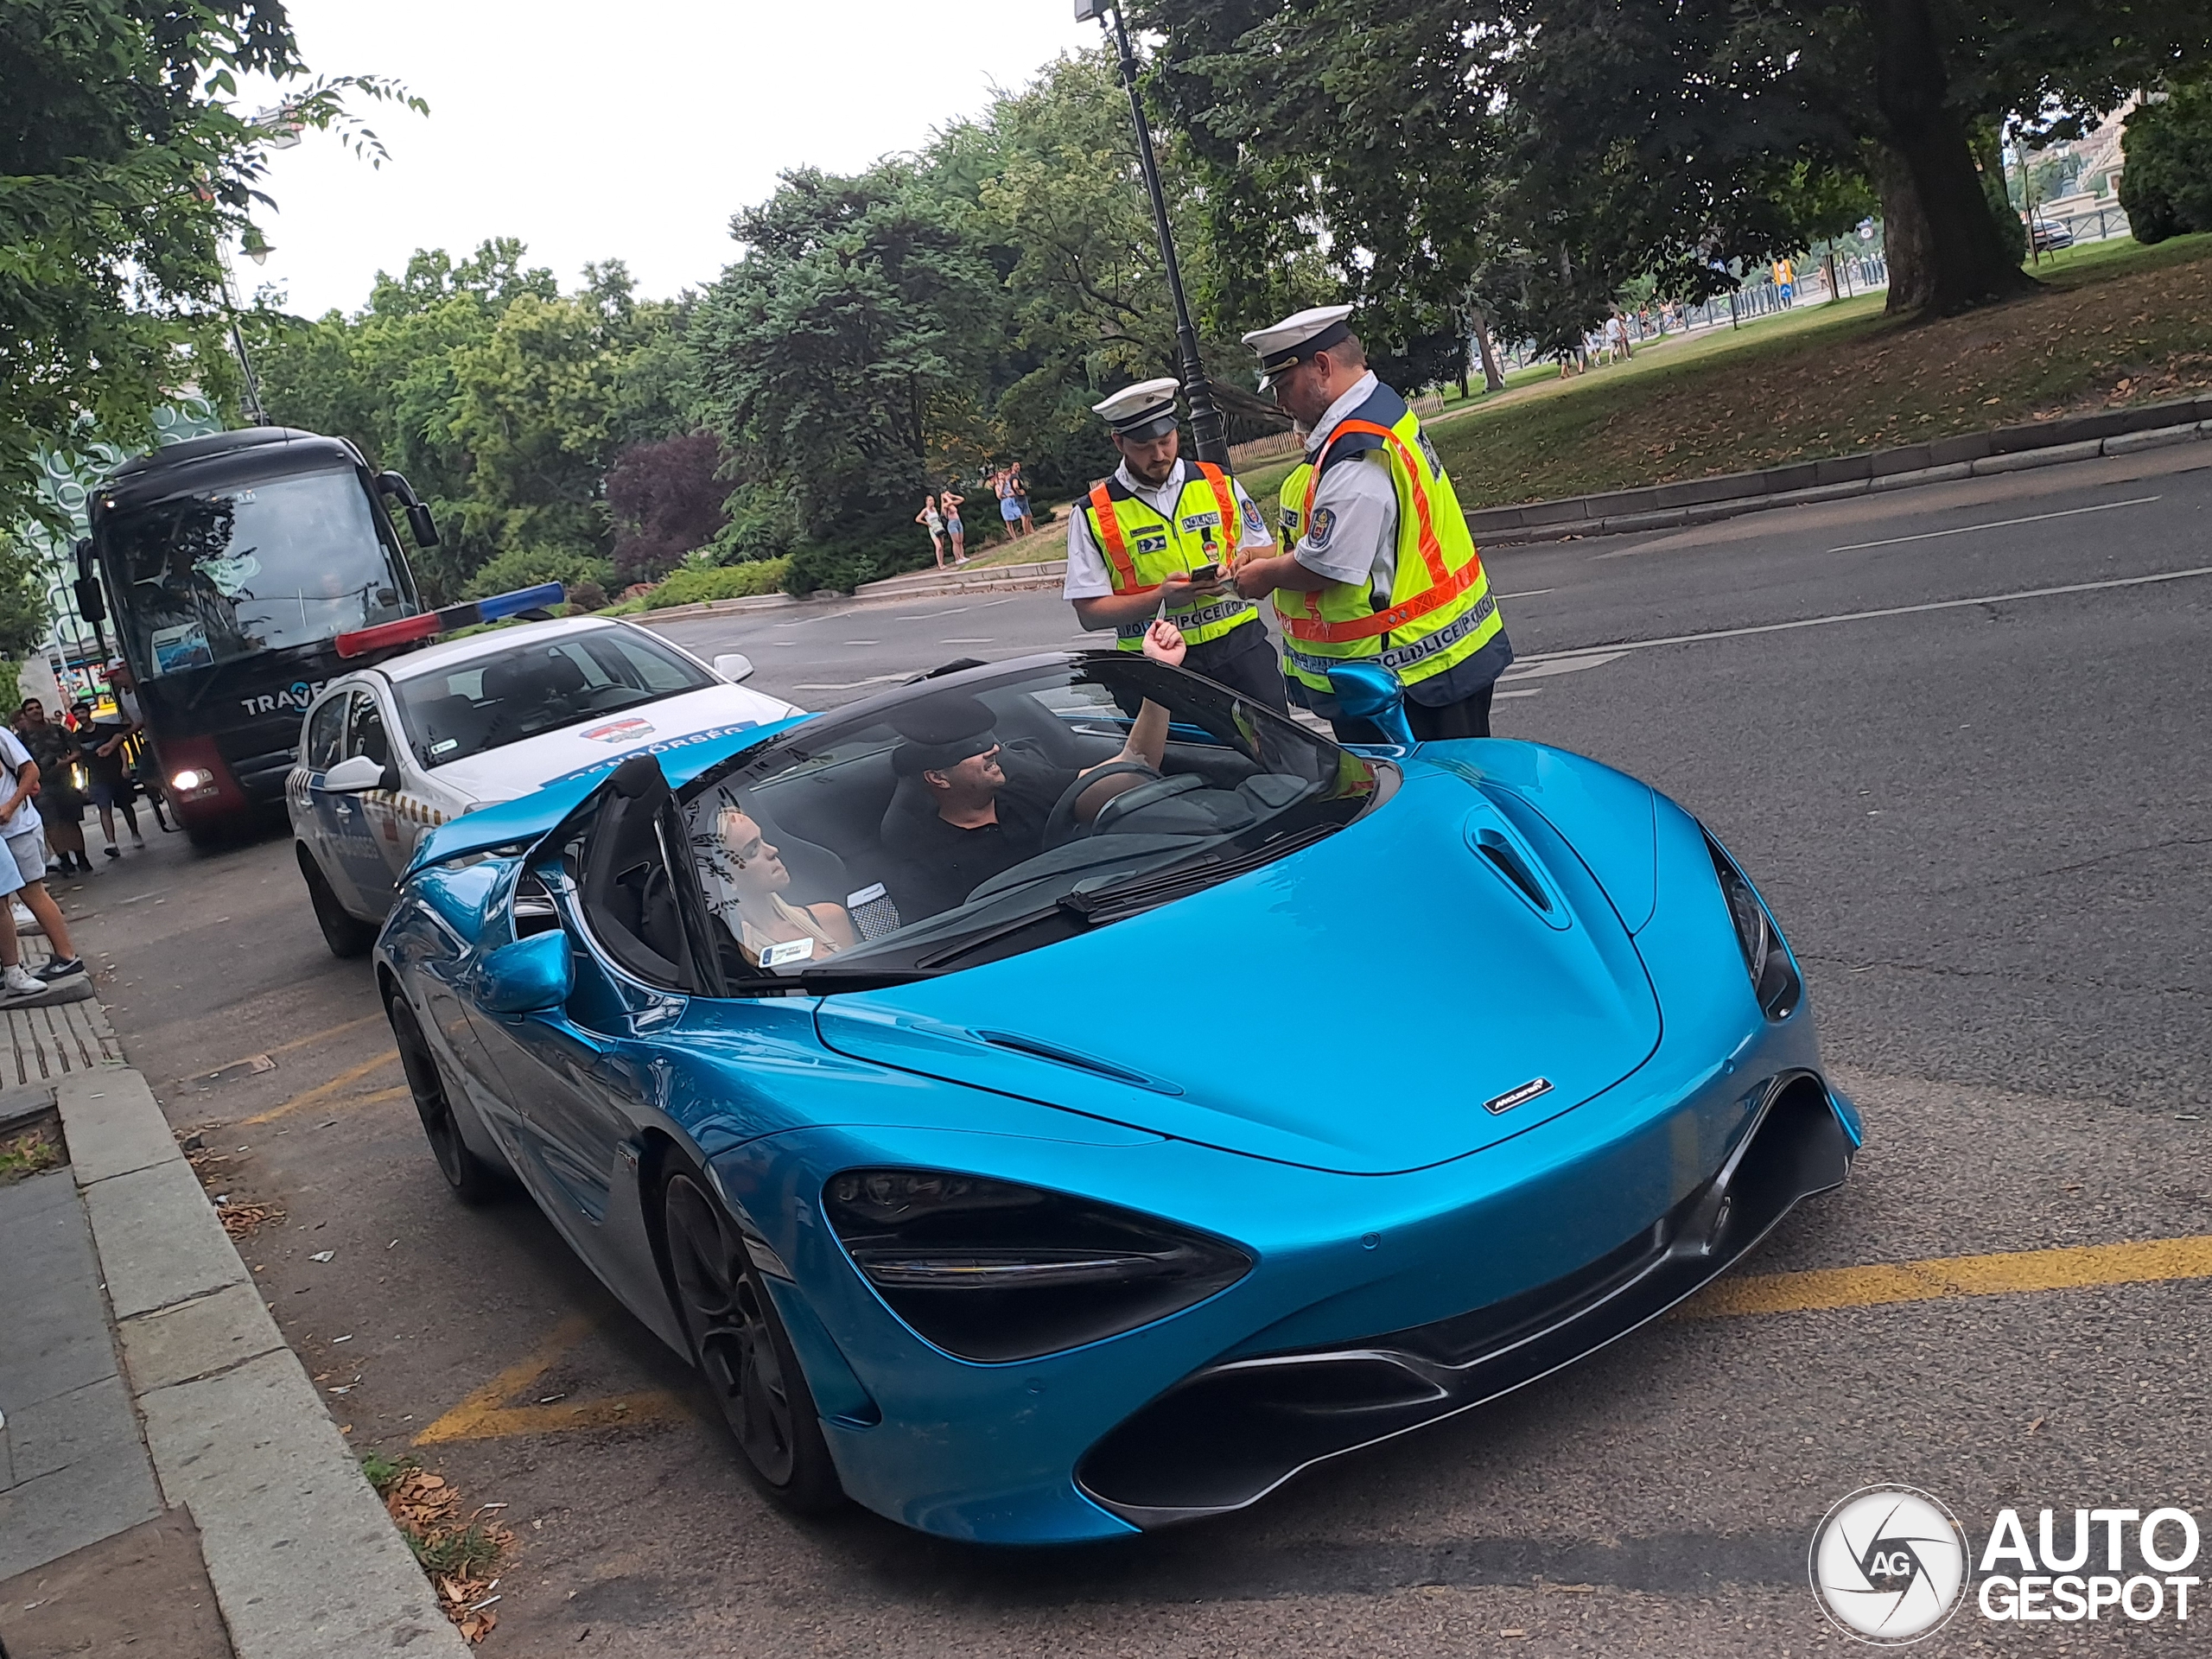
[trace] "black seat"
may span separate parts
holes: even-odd
[[[450,694],[413,705],[410,710],[422,732],[426,755],[433,760],[458,749],[470,753],[480,746],[490,728],[489,717],[464,695]]]

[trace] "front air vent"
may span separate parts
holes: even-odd
[[[1495,829],[1484,826],[1473,829],[1470,836],[1474,850],[1548,920],[1554,920],[1556,904],[1550,893],[1533,870],[1525,855],[1511,840]]]

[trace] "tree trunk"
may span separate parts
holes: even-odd
[[[1860,0],[1875,41],[1875,97],[1888,133],[1876,169],[1888,238],[1891,278],[1887,311],[1949,313],[2026,290],[2035,284],[2010,258],[1981,185],[1964,122],[1947,103],[1948,86],[1929,0]]]
[[[1477,307],[1472,313],[1474,335],[1485,382],[1486,392],[1494,393],[1504,390],[1505,381],[1498,359],[1496,346],[1484,310]]]

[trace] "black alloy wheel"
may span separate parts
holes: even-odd
[[[317,923],[333,955],[341,959],[358,958],[368,951],[379,931],[376,925],[359,920],[345,911],[312,855],[302,847],[296,849],[302,874],[308,887]]]
[[[739,1230],[699,1177],[678,1169],[664,1188],[663,1211],[675,1301],[693,1353],[755,1480],[776,1501],[800,1513],[821,1513],[842,1503],[842,1491],[820,1428],[815,1405],[783,1325],[760,1274],[747,1256]]]
[[[388,997],[387,1010],[410,1090],[435,1160],[448,1185],[464,1205],[482,1205],[498,1197],[503,1186],[496,1170],[468,1148],[458,1125],[440,1071],[413,1014],[403,996],[395,989]]]

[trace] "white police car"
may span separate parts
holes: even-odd
[[[753,672],[750,660],[735,653],[717,657],[711,668],[658,634],[617,619],[574,618],[517,626],[390,658],[331,680],[305,712],[297,761],[287,778],[285,796],[301,870],[329,949],[340,957],[361,955],[373,941],[422,834],[478,806],[513,798],[577,772],[611,767],[632,752],[687,739],[700,740],[786,718],[800,709],[733,683]],[[341,656],[393,643],[379,627],[338,641]]]

